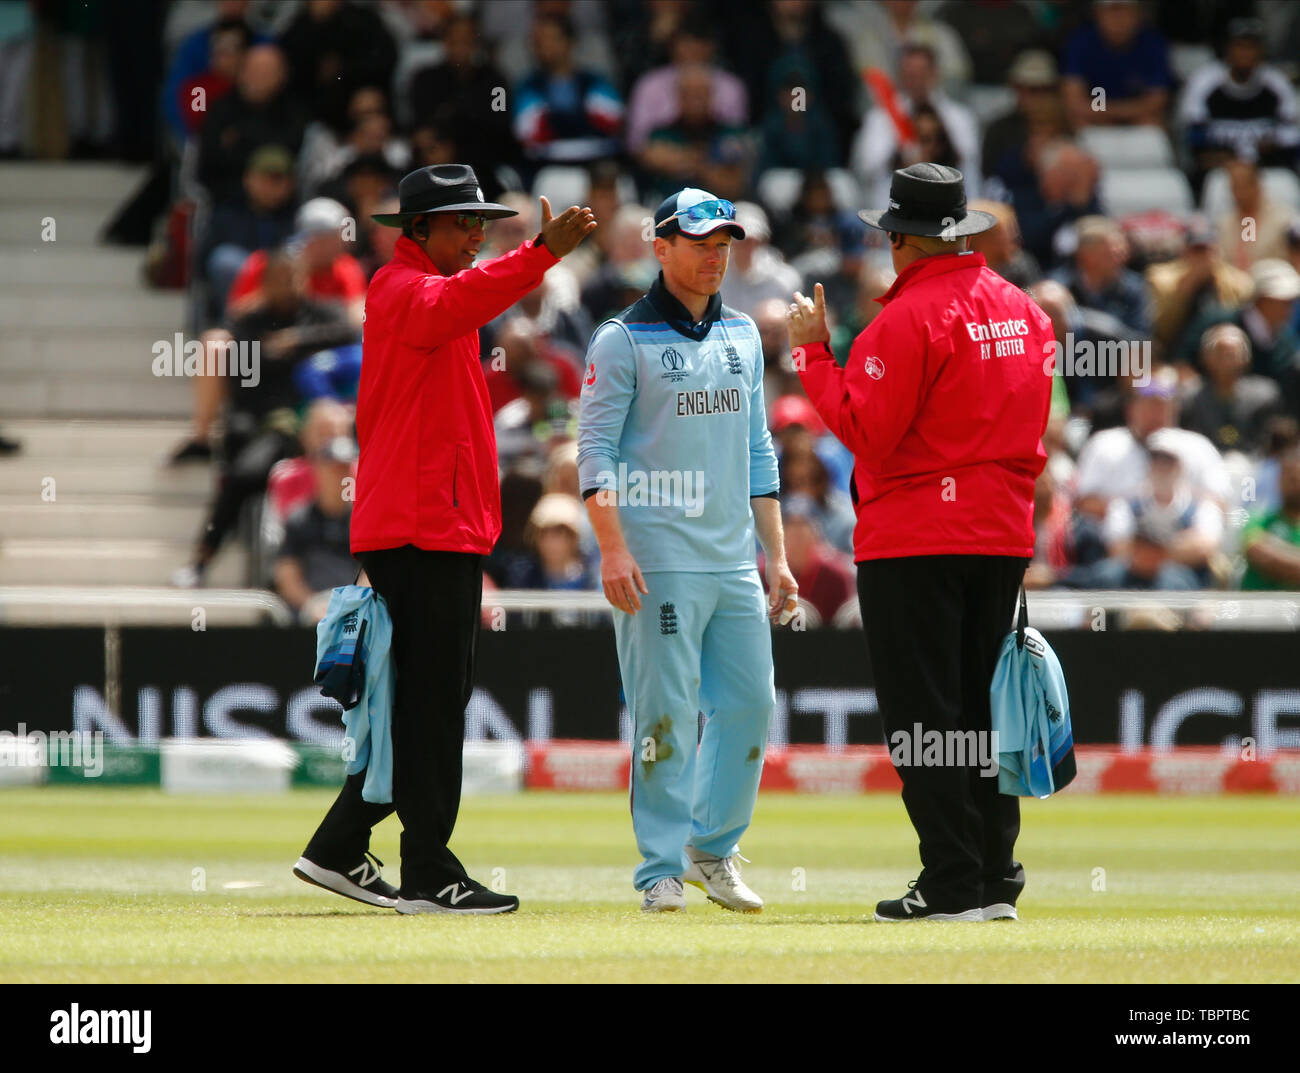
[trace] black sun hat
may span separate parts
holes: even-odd
[[[967,210],[962,172],[954,168],[932,163],[919,163],[894,172],[891,180],[889,209],[885,210],[862,210],[857,215],[867,225],[884,231],[926,237],[956,238],[981,233],[995,226],[997,221],[993,215],[976,210]]]
[[[517,211],[500,204],[486,201],[473,169],[466,165],[448,164],[423,167],[409,173],[401,180],[398,190],[400,211],[395,213],[375,214],[370,218],[381,225],[399,227],[405,221],[420,215],[448,212],[478,212],[490,220],[518,215]]]

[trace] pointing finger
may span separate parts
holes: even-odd
[[[541,209],[541,220],[543,225],[549,223],[552,219],[551,209],[549,201],[544,195],[539,198]]]

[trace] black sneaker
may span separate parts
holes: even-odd
[[[398,903],[398,890],[383,880],[380,875],[381,861],[369,852],[351,869],[334,870],[311,861],[301,856],[293,868],[294,875],[306,882],[366,904],[382,908],[394,908]]]
[[[909,883],[909,893],[900,899],[882,900],[876,906],[874,919],[879,922],[903,922],[917,920],[927,920],[957,922],[982,922],[985,918],[984,909],[978,906],[962,910],[939,910],[929,905],[914,880]]]
[[[213,455],[212,449],[207,443],[197,440],[191,439],[179,446],[168,459],[168,465],[173,466],[196,462],[211,462]]]
[[[459,881],[447,884],[437,891],[419,891],[410,897],[399,894],[395,907],[397,912],[408,915],[426,913],[454,913],[484,915],[514,912],[519,906],[519,899],[512,895],[500,894],[467,877]]]
[[[1013,863],[1014,870],[1012,874],[992,884],[986,884],[984,892],[984,920],[988,921],[1005,919],[1018,920],[1015,904],[1025,885],[1025,871],[1019,863]]]

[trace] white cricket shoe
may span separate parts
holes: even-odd
[[[646,890],[641,909],[645,912],[679,911],[685,909],[686,904],[684,896],[682,880],[676,877],[669,877],[660,880]]]
[[[692,863],[682,879],[705,892],[711,901],[729,910],[748,913],[761,913],[764,904],[762,899],[745,884],[741,877],[735,855],[727,857],[718,857],[704,853],[692,846],[686,846],[686,852]]]

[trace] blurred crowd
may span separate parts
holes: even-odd
[[[857,208],[886,205],[891,171],[924,159],[961,168],[973,206],[995,214],[999,226],[971,240],[992,268],[1029,291],[1052,318],[1058,342],[1054,399],[1035,511],[1037,548],[1027,584],[1082,589],[1300,589],[1300,116],[1297,111],[1300,4],[1262,0],[391,0],[220,0],[172,4],[158,27],[160,63],[153,119],[167,194],[151,232],[150,275],[158,285],[187,287],[191,325],[211,354],[257,339],[267,359],[256,389],[219,375],[197,377],[192,434],[173,462],[216,461],[223,479],[182,584],[197,584],[227,538],[251,540],[260,577],[309,619],[330,587],[356,576],[347,551],[348,480],[356,463],[351,424],[366,281],[389,258],[397,232],[371,224],[371,213],[396,210],[396,181],[412,167],[459,161],[474,166],[486,193],[520,212],[489,227],[487,258],[538,232],[538,195],[594,207],[601,228],[530,296],[482,330],[482,354],[498,427],[505,529],[488,569],[499,588],[598,589],[599,565],[576,484],[576,403],[592,328],[640,296],[657,275],[645,223],[668,192],[695,185],[734,201],[749,238],[734,245],[722,299],[756,319],[763,341],[770,426],[779,449],[788,550],[810,623],[853,624],[851,458],[818,419],[792,370],[783,314],[794,290],[825,285],[840,361],[893,282],[888,248],[856,219]],[[97,93],[85,74],[121,66],[110,4],[0,4],[0,154],[15,155],[26,50],[41,19],[79,17],[63,75],[69,147],[76,155],[123,155],[139,139],[113,127],[119,91]]]

